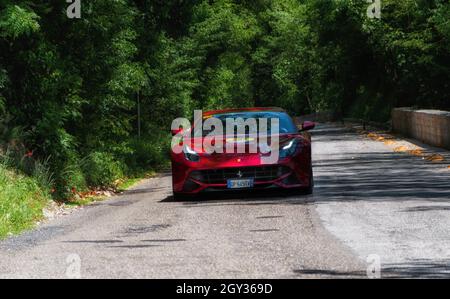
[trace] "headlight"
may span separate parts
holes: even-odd
[[[280,156],[279,154],[280,159],[281,159],[292,156],[295,154],[299,146],[299,143],[297,139],[293,139],[290,141],[280,149]]]
[[[200,157],[197,152],[196,152],[188,146],[186,144],[183,149],[184,157],[185,155],[186,160],[193,162],[198,162],[200,159]]]

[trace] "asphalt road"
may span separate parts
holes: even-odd
[[[422,161],[415,157],[393,152],[382,143],[370,140],[336,126],[321,125],[313,133],[313,150],[316,190],[312,196],[289,196],[275,193],[260,195],[238,194],[227,196],[210,195],[200,201],[175,202],[171,195],[169,173],[147,180],[124,194],[51,221],[30,232],[0,242],[0,278],[61,278],[70,277],[93,278],[267,278],[366,277],[367,269],[381,265],[381,277],[450,277],[450,171],[444,167]]]

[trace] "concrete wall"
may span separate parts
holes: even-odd
[[[417,139],[427,144],[439,147],[450,149],[450,112],[434,110],[416,110],[409,108],[395,108],[392,112],[392,129],[393,131],[409,137]]]

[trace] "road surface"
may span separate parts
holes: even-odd
[[[199,201],[174,201],[171,194],[169,173],[143,182],[124,194],[103,202],[96,203],[72,214],[55,219],[30,232],[0,242],[0,278],[63,278],[67,277],[96,278],[316,278],[367,277],[367,273],[377,276],[377,265],[381,266],[380,277],[450,277],[450,171],[446,168],[400,153],[395,153],[384,144],[363,137],[337,126],[321,125],[313,133],[313,153],[316,189],[312,196],[288,196],[275,193],[252,196],[245,194],[222,197],[211,195]]]

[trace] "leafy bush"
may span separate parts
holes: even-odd
[[[17,5],[13,5],[8,7],[1,13],[0,18],[0,29],[2,29],[0,36],[6,36],[16,38],[24,34],[28,34],[35,31],[39,30],[39,23],[37,22],[38,16],[33,12],[28,11],[24,9]]]
[[[36,220],[40,219],[43,215],[42,211],[48,199],[50,198],[48,193],[40,188],[38,183],[35,179],[16,174],[11,171],[6,169],[4,165],[0,164],[0,239],[11,233],[17,233],[32,226]]]
[[[169,144],[170,139],[164,134],[154,134],[154,136],[148,136],[141,139],[136,138],[131,140],[129,143],[129,147],[132,148],[132,152],[126,156],[125,162],[130,169],[128,174],[131,175],[145,171],[151,168],[158,168],[168,160],[168,156]]]
[[[32,151],[26,151],[24,145],[18,143],[13,146],[8,146],[4,152],[5,153],[0,153],[0,163],[4,166],[9,168],[18,170],[20,172],[25,175],[32,177],[42,190],[48,191],[52,189],[54,182],[53,174],[50,169],[49,164],[49,159],[44,160],[38,159],[34,159]]]
[[[72,198],[75,192],[85,191],[87,188],[87,183],[82,169],[79,162],[73,161],[66,166],[56,179],[53,190],[53,197],[59,200]]]
[[[367,121],[373,121],[383,123],[387,122],[390,118],[392,106],[388,100],[379,93],[374,93],[361,88],[358,92],[358,96],[356,101],[348,108],[346,112],[348,116],[359,119],[363,119]]]
[[[84,171],[86,178],[86,180],[89,186],[112,187],[115,185],[115,181],[123,177],[123,168],[121,163],[115,159],[113,155],[109,153],[103,152],[94,152],[89,155],[83,164]]]

